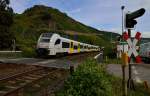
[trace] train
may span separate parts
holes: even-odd
[[[143,61],[150,62],[150,42],[145,43],[141,44],[140,43],[140,47],[139,54],[142,58]]]
[[[59,54],[59,53],[72,54],[84,52],[99,51],[100,51],[100,47],[95,45],[88,44],[77,41],[63,37],[56,33],[42,33],[39,38],[37,44],[37,49],[36,47],[38,55],[47,55],[51,56]]]

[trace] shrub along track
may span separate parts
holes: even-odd
[[[4,77],[3,75],[0,79],[0,96],[21,96],[19,95],[25,93],[22,90],[27,86],[35,85],[39,82],[45,79],[45,78],[49,78],[47,79],[50,80],[50,78],[53,86],[52,87],[57,87],[53,85],[55,83],[59,84],[58,83],[59,81],[59,83],[65,80],[64,79],[64,78],[68,72],[67,70],[54,68],[37,67],[35,66],[29,66],[26,71],[20,71],[23,69],[17,69],[19,73],[12,73],[10,75],[10,73],[6,76]],[[16,65],[10,65],[9,66],[13,67]],[[24,66],[26,69],[25,65],[21,65],[19,66]],[[48,86],[51,87],[50,85]],[[54,89],[56,88],[51,88]],[[14,71],[16,72],[16,70]],[[30,89],[29,87],[28,89]],[[7,67],[7,64],[6,65]],[[4,68],[4,65],[3,66]],[[24,95],[21,95],[22,96]]]

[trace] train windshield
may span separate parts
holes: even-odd
[[[54,34],[52,33],[44,33],[43,32],[42,37],[46,37],[49,38]]]
[[[45,43],[49,43],[50,41],[50,39],[48,39],[42,38],[40,41],[40,42]]]

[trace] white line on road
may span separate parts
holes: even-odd
[[[36,63],[40,64],[46,64],[51,63],[57,61],[55,60],[47,60],[38,62]]]
[[[135,78],[134,78],[137,83],[142,83],[142,80],[139,78],[138,73],[139,75],[138,71],[137,71],[135,66],[132,66],[133,73],[135,76]]]
[[[139,74],[135,67],[136,66],[132,66],[133,72],[136,76],[137,75]]]

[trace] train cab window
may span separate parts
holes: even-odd
[[[65,42],[62,42],[62,48],[69,48],[69,43]]]
[[[55,43],[55,45],[60,44],[60,41],[62,40],[58,39],[57,39]]]
[[[74,48],[75,49],[79,48],[75,45]]]
[[[40,42],[45,43],[49,43],[50,41],[50,39],[41,39]]]
[[[43,32],[42,37],[46,37],[50,38],[53,34],[54,33],[44,33]]]
[[[88,49],[88,46],[86,46],[86,49]]]

